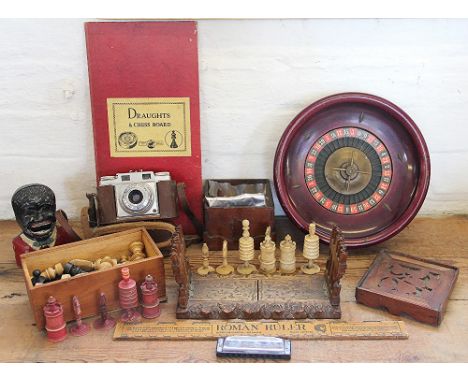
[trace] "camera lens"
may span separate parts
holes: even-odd
[[[136,189],[133,190],[129,192],[131,193],[128,194],[128,198],[131,203],[134,204],[140,204],[143,199],[143,195],[141,191]]]

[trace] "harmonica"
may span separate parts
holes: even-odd
[[[291,356],[291,341],[287,339],[283,339],[275,337],[261,336],[231,336],[218,339],[216,352],[218,357],[244,357],[267,358],[285,359],[290,360]]]

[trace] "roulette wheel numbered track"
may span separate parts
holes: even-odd
[[[329,242],[332,226],[336,223],[342,230],[348,247],[361,247],[379,243],[397,234],[414,218],[423,203],[428,189],[430,176],[430,162],[428,149],[420,131],[412,119],[396,105],[380,97],[362,93],[343,93],[324,98],[310,105],[295,117],[284,133],[277,147],[274,166],[274,180],[279,201],[290,219],[305,232],[311,220],[317,223],[317,233],[323,241]]]

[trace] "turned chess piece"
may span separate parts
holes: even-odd
[[[139,260],[144,258],[145,256],[144,251],[143,253],[144,246],[143,242],[139,241],[136,241],[129,244],[129,251],[131,252],[131,256],[129,257],[128,261],[134,261]]]
[[[90,329],[88,324],[82,322],[82,313],[80,303],[77,296],[74,296],[72,300],[73,310],[76,323],[71,327],[70,331],[72,335],[77,336],[83,336],[87,334],[88,334],[89,330]]]
[[[203,256],[202,266],[197,269],[197,273],[202,276],[205,276],[212,272],[216,271],[215,270],[212,266],[209,265],[209,249],[206,243],[204,243],[202,247],[202,258]]]
[[[249,220],[242,220],[242,227],[243,231],[242,236],[239,240],[239,248],[240,260],[245,262],[237,267],[237,272],[244,275],[248,275],[257,270],[255,266],[249,262],[254,259],[255,252],[254,247],[254,239],[250,236],[249,229]]]
[[[65,339],[67,335],[66,324],[64,317],[63,308],[61,304],[51,295],[43,309],[44,314],[46,323],[45,324],[45,328],[47,332],[47,336],[49,341],[54,342],[59,342]]]
[[[142,315],[144,318],[151,319],[156,318],[160,316],[160,310],[158,292],[158,287],[156,283],[151,275],[147,275],[144,282],[141,284],[140,288],[142,296]]]
[[[301,269],[303,273],[311,275],[320,272],[320,267],[313,262],[319,257],[319,237],[315,233],[315,229],[316,227],[314,223],[309,224],[309,234],[305,235],[304,242],[303,251],[303,255],[308,261],[308,263],[303,265]]]
[[[296,270],[296,256],[295,258],[296,243],[292,240],[290,235],[286,235],[285,239],[280,242],[280,272],[283,274],[293,274]]]
[[[271,228],[268,226],[265,235],[265,240],[260,243],[260,250],[261,252],[259,257],[260,265],[260,271],[268,275],[276,272],[276,262],[275,253],[276,247],[275,243],[271,239]]]
[[[216,268],[216,271],[218,274],[223,276],[228,275],[234,272],[234,267],[228,264],[227,258],[228,252],[227,245],[227,241],[225,240],[224,239],[223,244],[222,251],[223,263]]]
[[[131,279],[128,266],[121,269],[122,280],[120,281],[118,286],[119,290],[119,300],[121,308],[124,309],[120,319],[123,322],[137,322],[141,320],[141,314],[135,309],[139,306],[138,299],[138,295],[137,288],[135,280]]]
[[[49,267],[44,271],[39,275],[43,277],[44,277],[46,281],[53,281],[60,278],[64,272],[64,269],[61,263],[58,263],[53,266],[55,267]]]
[[[108,314],[107,305],[105,294],[101,292],[100,294],[99,303],[99,307],[100,317],[95,320],[93,325],[95,329],[100,330],[105,329],[109,329],[113,328],[116,324],[116,322],[113,318],[113,317]]]

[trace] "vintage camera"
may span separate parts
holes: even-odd
[[[177,205],[177,193],[176,182],[172,180],[169,172],[134,171],[136,172],[119,173],[114,176],[107,176],[101,177],[96,194],[86,194],[91,204],[88,211],[91,225],[111,224],[126,221],[160,219],[171,219],[178,216]]]

